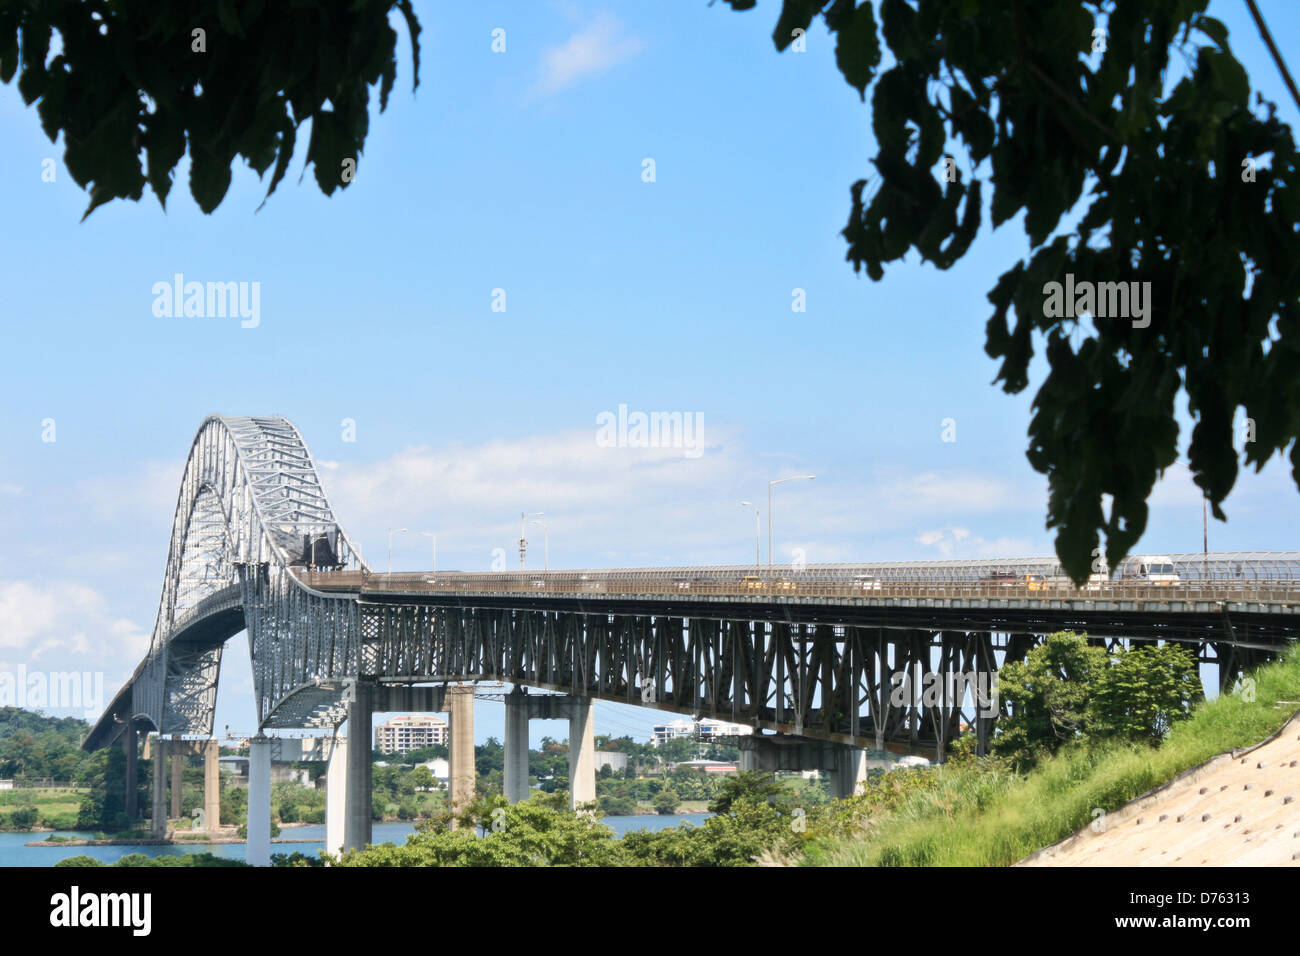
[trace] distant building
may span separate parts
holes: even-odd
[[[14,783],[13,779],[0,779],[0,790],[14,790]]]
[[[656,747],[669,740],[681,738],[698,738],[701,742],[708,743],[717,737],[736,736],[744,736],[752,733],[752,728],[746,725],[730,723],[709,718],[697,720],[682,718],[663,724],[654,726],[652,730],[651,744]]]
[[[734,774],[738,772],[738,763],[733,761],[719,761],[698,759],[679,762],[673,765],[675,769],[681,768],[694,769],[709,773]]]
[[[403,753],[435,745],[447,745],[449,737],[447,722],[440,717],[429,715],[412,715],[393,718],[375,729],[375,748],[384,753]]]
[[[614,751],[595,751],[595,769],[599,772],[603,767],[608,766],[616,773],[623,772],[628,765],[628,755],[622,752]]]
[[[429,769],[435,779],[444,782],[449,780],[450,776],[450,772],[449,761],[444,758],[434,758],[433,760],[427,761],[419,765]]]

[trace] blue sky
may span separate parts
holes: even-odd
[[[745,562],[753,557],[753,515],[738,502],[763,499],[768,479],[813,471],[818,479],[780,486],[775,534],[778,562],[802,547],[809,561],[1049,554],[1044,483],[1023,458],[1031,390],[1013,397],[989,385],[997,369],[983,352],[987,289],[1028,249],[1019,221],[983,233],[968,257],[946,273],[908,259],[874,284],[843,262],[850,183],[870,173],[870,113],[839,75],[824,25],[813,24],[806,53],[775,53],[770,38],[779,3],[741,14],[701,3],[416,4],[423,25],[421,86],[413,95],[404,29],[397,86],[385,114],[376,116],[352,186],[327,200],[301,171],[305,132],[291,174],[259,213],[265,184],[244,168],[215,214],[203,216],[188,195],[183,163],[166,213],[153,198],[107,205],[79,223],[87,200],[12,87],[0,87],[6,303],[0,425],[0,668],[102,669],[109,695],[140,658],[152,628],[183,457],[205,414],[283,414],[297,423],[321,465],[340,520],[374,567],[383,567],[386,527],[410,527],[393,542],[396,568],[426,567],[430,543],[415,531],[438,531],[440,568],[488,569],[494,547],[511,552],[521,510],[547,512],[552,567]],[[1293,548],[1300,502],[1282,461],[1243,477],[1209,538],[1213,550]],[[260,325],[245,330],[236,318],[156,318],[152,286],[178,273],[191,280],[260,283]],[[599,448],[595,418],[619,407],[701,415],[706,449],[696,458],[675,449]],[[1173,473],[1157,491],[1143,552],[1200,550],[1200,501],[1186,477]],[[1254,83],[1295,127],[1298,117],[1241,3],[1213,3]],[[247,732],[254,724],[245,640],[228,646],[217,723]],[[1300,6],[1279,0],[1260,4],[1293,67],[1300,65]],[[654,713],[600,704],[597,732],[646,731]],[[478,737],[502,734],[499,706],[479,704]],[[505,29],[506,52],[491,52],[492,29]],[[792,312],[792,289],[805,289],[807,312]],[[942,419],[954,419],[957,441],[941,442]],[[506,312],[492,312],[493,289],[505,289]],[[562,725],[536,724],[533,734],[563,736]],[[43,419],[55,420],[56,442],[42,442]],[[55,182],[41,181],[44,159],[55,159]],[[642,181],[644,159],[654,159],[655,182]],[[344,441],[344,419],[355,421],[355,442]]]

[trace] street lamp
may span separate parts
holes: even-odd
[[[746,500],[739,503],[745,507],[752,507],[755,515],[756,531],[756,575],[761,570],[761,547],[760,543],[761,539],[760,509],[749,501]]]
[[[795,480],[811,480],[816,477],[813,475],[800,475],[769,481],[768,508],[769,546],[768,550],[769,558],[769,576],[771,575],[773,558],[772,527],[773,511],[772,490],[773,486],[777,484]]]
[[[1203,572],[1208,582],[1208,497],[1202,489],[1203,533]],[[1172,464],[1182,468],[1194,479],[1190,466],[1180,460],[1176,460]]]
[[[390,528],[388,531],[388,574],[391,575],[392,571],[392,541],[394,534],[407,532],[407,528],[394,529]]]
[[[537,513],[521,513],[521,534],[519,542],[520,559],[521,563],[520,568],[522,573],[525,569],[525,557],[527,545],[525,530],[526,519],[533,517],[543,517],[544,513],[539,512]]]
[[[533,524],[540,526],[544,529],[544,550],[545,570],[549,571],[549,526],[542,522],[534,520]]]
[[[436,573],[437,565],[437,533],[424,531],[419,534],[432,538],[432,556],[433,560],[432,567],[433,572]]]

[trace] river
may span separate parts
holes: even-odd
[[[137,853],[152,857],[200,852],[210,852],[217,856],[238,859],[245,859],[245,844],[225,844],[182,846],[123,846],[29,847],[26,843],[45,839],[50,833],[0,832],[0,867],[25,866],[52,866],[60,860],[75,856],[85,855],[109,864],[127,855]],[[710,814],[694,814],[606,816],[602,820],[620,837],[635,829],[659,830],[685,823],[699,825]],[[324,825],[282,828],[282,838],[313,841],[305,843],[272,843],[272,853],[291,853],[295,850],[312,856],[324,846]],[[415,829],[408,821],[373,824],[372,839],[375,843],[391,842],[401,844]],[[60,830],[56,835],[74,838],[92,838],[94,833]]]

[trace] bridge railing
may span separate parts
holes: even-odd
[[[1100,582],[1079,587],[1067,582],[1042,581],[910,582],[885,581],[843,582],[812,582],[758,574],[731,581],[676,579],[655,580],[607,577],[589,580],[558,577],[556,572],[509,574],[360,573],[356,572],[311,572],[301,576],[309,586],[322,591],[344,590],[383,594],[501,594],[545,596],[643,596],[691,598],[825,598],[859,601],[910,599],[969,601],[1102,601],[1268,603],[1300,603],[1300,580],[1283,580],[1198,583],[1133,581]]]

